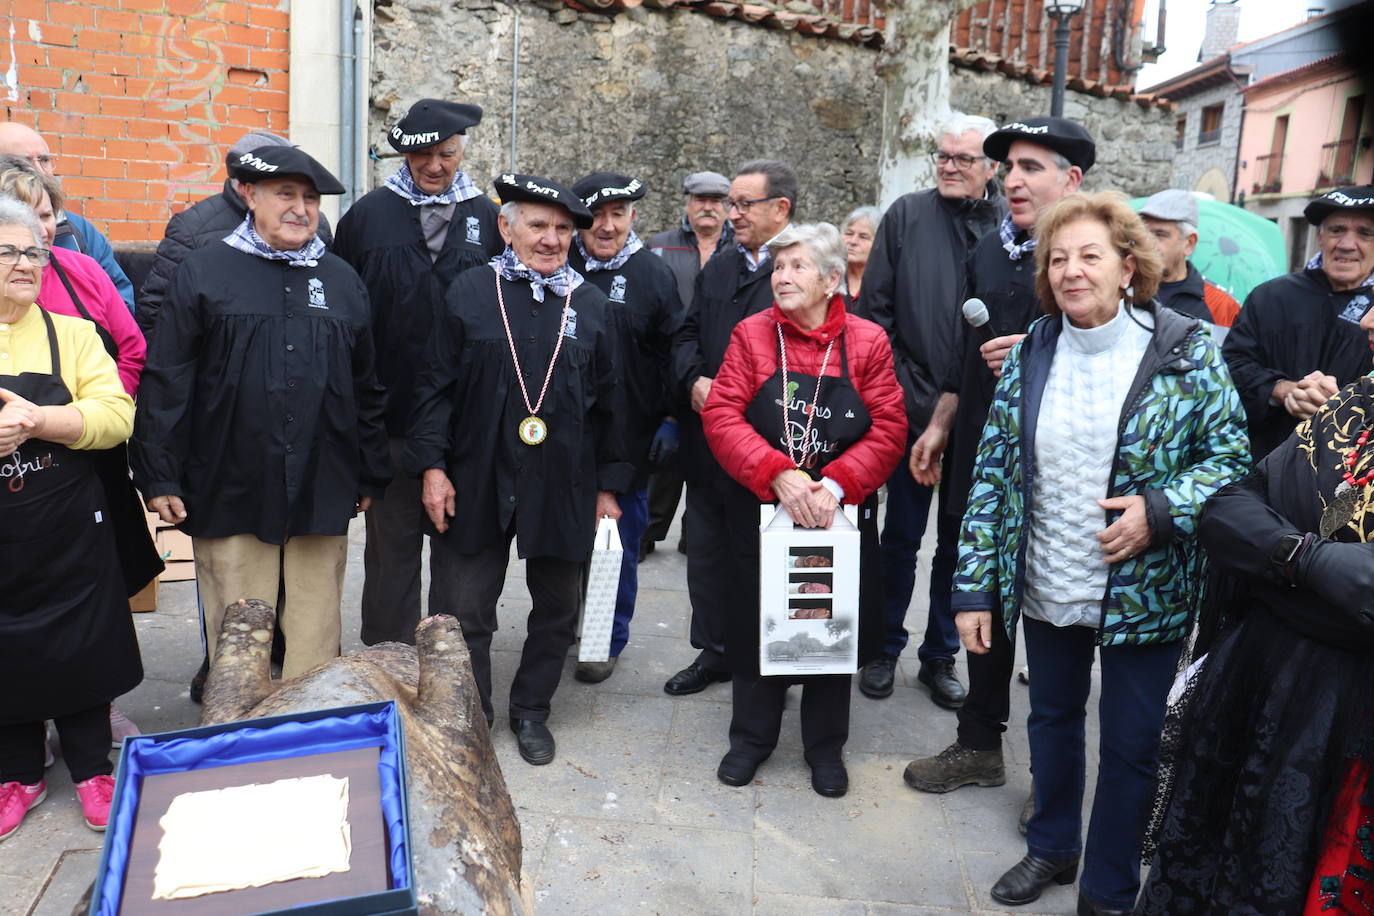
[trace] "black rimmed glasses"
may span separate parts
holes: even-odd
[[[930,157],[938,169],[952,163],[960,171],[967,171],[985,157],[965,154],[950,154],[943,151],[934,151],[930,153]]]
[[[731,209],[736,210],[742,214],[747,214],[754,205],[770,200],[776,199],[779,195],[771,195],[754,199],[738,200],[727,198],[724,203],[727,214]]]
[[[51,254],[48,249],[39,247],[32,247],[21,249],[11,245],[2,245],[0,249],[0,266],[12,267],[18,264],[21,258],[26,258],[32,264],[39,267],[44,267],[50,262]]]

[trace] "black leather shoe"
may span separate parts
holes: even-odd
[[[811,766],[811,783],[814,791],[821,796],[835,798],[844,796],[848,788],[848,780],[846,768],[842,762],[819,764]]]
[[[1028,854],[1002,876],[991,890],[991,897],[999,903],[1012,906],[1027,904],[1036,900],[1041,896],[1043,889],[1052,882],[1061,885],[1071,884],[1076,878],[1079,862],[1078,858],[1055,860],[1045,859]]]
[[[757,769],[766,757],[761,759],[753,759],[731,750],[722,759],[718,767],[717,775],[720,782],[733,787],[740,787],[748,784],[753,781]]]
[[[1080,890],[1077,903],[1077,916],[1126,916],[1131,910],[1110,909],[1102,906],[1085,897]]]
[[[947,709],[959,709],[965,704],[966,690],[956,676],[953,659],[937,658],[922,663],[917,676],[918,680],[929,688],[932,701],[937,705]]]
[[[859,680],[859,689],[865,696],[876,699],[885,698],[892,694],[894,687],[896,658],[886,655],[863,666]]]
[[[546,765],[553,760],[555,753],[555,740],[544,722],[511,717],[510,726],[515,735],[521,757],[531,765]]]
[[[697,693],[714,683],[730,681],[732,676],[730,672],[705,668],[697,662],[693,662],[670,678],[664,685],[664,692],[673,696],[683,696]]]

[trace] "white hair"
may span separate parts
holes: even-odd
[[[1179,220],[1176,224],[1181,235],[1186,238],[1189,235],[1198,234],[1198,227],[1190,222]]]
[[[806,249],[821,276],[837,275],[843,278],[847,264],[839,232],[834,225],[827,222],[818,223],[790,225],[767,243],[770,254],[776,257],[781,250],[796,245],[801,245]]]
[[[975,132],[979,134],[980,140],[984,140],[998,129],[998,125],[986,117],[955,111],[942,123],[939,132],[939,136],[948,135],[957,137],[968,132]]]
[[[8,196],[0,196],[0,227],[19,226],[30,231],[33,236],[35,246],[44,246],[42,228],[33,209],[30,205]]]
[[[508,225],[513,226],[518,223],[521,201],[507,201],[501,205],[499,213],[506,221]]]
[[[861,206],[851,211],[841,224],[840,231],[845,231],[854,223],[861,220],[867,221],[875,232],[879,225],[883,214],[881,208],[876,206]]]

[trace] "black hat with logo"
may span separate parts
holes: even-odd
[[[502,204],[514,201],[551,204],[561,206],[569,212],[577,228],[586,229],[593,225],[593,215],[580,197],[565,186],[546,178],[522,174],[506,173],[497,177],[493,183]]]
[[[437,144],[456,134],[464,134],[468,128],[479,123],[483,112],[479,106],[436,99],[421,99],[412,106],[404,117],[388,131],[388,140],[391,146],[400,153],[411,152]]]
[[[633,201],[641,199],[647,192],[647,187],[640,181],[625,175],[609,172],[596,172],[587,175],[577,181],[572,187],[573,192],[578,195],[589,209],[594,209],[601,205],[615,201]]]
[[[310,181],[318,193],[324,195],[344,194],[345,188],[324,166],[299,148],[290,146],[269,145],[259,147],[230,157],[227,167],[230,176],[240,182],[251,183],[269,179],[291,176],[300,176]]]
[[[1084,128],[1075,122],[1059,117],[1039,116],[1016,121],[1003,126],[988,136],[984,142],[983,148],[985,155],[1000,162],[1006,162],[1009,149],[1014,141],[1023,140],[1042,146],[1059,153],[1072,164],[1086,173],[1095,162],[1095,142]]]

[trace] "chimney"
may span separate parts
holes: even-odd
[[[1223,54],[1237,42],[1241,9],[1236,0],[1213,0],[1207,12],[1205,33],[1198,57],[1199,62],[1207,61]]]

